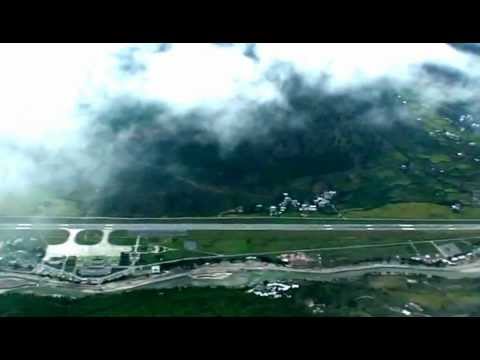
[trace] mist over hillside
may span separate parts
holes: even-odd
[[[4,120],[0,126],[1,173],[0,200],[2,214],[21,213],[140,216],[210,215],[242,205],[247,207],[274,202],[286,190],[305,200],[320,191],[333,188],[339,192],[339,207],[377,207],[393,202],[422,201],[445,204],[458,200],[467,201],[478,177],[474,159],[477,155],[475,147],[448,141],[432,132],[458,131],[467,143],[476,140],[477,128],[473,125],[478,117],[477,93],[480,70],[475,44],[259,44],[145,44],[17,45],[0,46],[4,66],[1,74],[9,80],[0,86],[5,105],[0,113]],[[447,164],[433,165],[438,155],[453,156]],[[469,115],[469,126],[458,122],[462,115]],[[442,177],[436,173],[440,167],[448,171]],[[454,156],[458,152],[467,154],[460,159]],[[409,171],[400,169],[407,163]]]

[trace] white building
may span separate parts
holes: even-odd
[[[451,204],[451,209],[455,211],[460,211],[461,209],[461,204],[457,203],[456,203],[452,205]]]

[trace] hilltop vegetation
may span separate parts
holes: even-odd
[[[349,94],[331,95],[302,91],[303,86],[293,86],[285,91],[292,109],[290,114],[280,111],[276,116],[266,111],[260,111],[257,121],[269,130],[265,132],[259,130],[229,146],[221,143],[201,129],[189,126],[180,127],[175,137],[148,136],[140,129],[134,128],[143,142],[128,143],[129,153],[149,154],[146,160],[119,170],[112,185],[104,193],[99,212],[115,215],[156,216],[214,215],[242,205],[247,212],[252,212],[256,204],[276,204],[284,192],[289,192],[302,201],[323,190],[334,189],[338,191],[337,205],[340,210],[378,208],[397,203],[430,203],[433,209],[459,201],[466,205],[472,205],[472,194],[480,174],[480,135],[476,130],[478,125],[471,116],[460,121],[465,109],[447,105],[436,112],[415,101],[415,95],[410,92],[408,97],[389,91],[380,92],[373,98],[363,98]],[[157,134],[162,134],[162,128],[148,119],[142,118]],[[117,121],[123,118],[123,113],[111,119],[112,124],[125,124]],[[417,214],[428,217],[432,211],[424,209]],[[301,124],[294,122],[297,117],[303,118]]]
[[[400,311],[408,309],[410,316],[478,316],[480,302],[478,281],[474,279],[466,279],[450,280],[437,277],[409,276],[410,282],[403,276],[388,276],[368,275],[356,279],[327,282],[302,282],[300,288],[291,292],[292,298],[274,299],[247,294],[245,288],[241,289],[220,287],[212,288],[199,288],[195,287],[154,290],[140,290],[126,293],[91,296],[75,299],[65,297],[37,296],[29,294],[8,294],[0,295],[0,316],[238,316],[406,316]]]
[[[125,106],[105,115],[103,128],[92,135],[92,148],[100,159],[118,135],[130,133],[115,149],[122,160],[114,169],[108,182],[96,188],[87,186],[88,174],[79,174],[78,185],[37,191],[34,196],[0,198],[0,213],[7,215],[33,214],[38,215],[142,216],[149,217],[176,216],[211,216],[242,205],[247,213],[254,212],[256,204],[277,204],[283,192],[288,192],[301,201],[312,199],[313,195],[327,189],[337,190],[336,207],[350,217],[477,217],[478,212],[472,202],[472,191],[476,190],[480,173],[480,134],[476,131],[479,125],[472,116],[466,117],[463,107],[449,105],[435,111],[417,102],[414,92],[405,92],[399,97],[397,91],[362,89],[376,94],[370,98],[348,93],[332,95],[309,91],[304,85],[293,82],[284,91],[290,105],[290,111],[279,108],[259,108],[254,128],[231,143],[222,142],[202,127],[196,125],[195,116],[177,121],[175,133],[155,119],[163,114],[161,107],[147,105]],[[469,209],[464,214],[453,215],[448,207],[455,202],[460,202]]]

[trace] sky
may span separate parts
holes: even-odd
[[[423,101],[434,107],[445,101],[460,100],[475,103],[480,72],[476,43],[463,48],[444,44],[280,44],[99,44],[0,44],[0,147],[1,177],[0,194],[28,189],[33,181],[72,177],[71,169],[103,167],[98,177],[103,182],[108,181],[109,167],[115,154],[101,160],[87,153],[92,128],[101,128],[103,116],[123,101],[160,104],[170,116],[159,117],[158,121],[168,122],[173,136],[178,123],[188,121],[190,114],[198,114],[195,126],[203,126],[223,143],[234,144],[241,137],[256,129],[254,111],[260,106],[270,105],[285,109],[290,106],[283,90],[293,74],[301,77],[310,90],[334,94],[352,91],[377,84],[388,84],[394,88],[410,87],[415,89]],[[459,75],[464,79],[453,83],[431,75],[428,66]],[[54,174],[49,170],[52,163],[63,163]],[[122,133],[112,140],[122,142]]]

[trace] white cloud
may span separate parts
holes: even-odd
[[[450,88],[427,82],[418,71],[420,65],[428,62],[457,69],[476,78],[480,78],[480,66],[474,56],[460,52],[445,44],[259,44],[255,47],[260,61],[255,62],[243,55],[246,44],[224,47],[207,44],[174,44],[167,52],[156,52],[155,44],[136,44],[137,51],[132,54],[134,60],[144,65],[145,70],[132,73],[121,71],[118,55],[132,44],[0,44],[0,161],[8,171],[9,184],[22,183],[32,174],[38,165],[21,151],[36,145],[53,151],[65,151],[73,158],[86,140],[83,130],[98,121],[95,115],[107,108],[109,102],[123,95],[145,100],[163,102],[177,115],[199,108],[210,117],[206,123],[220,137],[230,141],[243,132],[242,124],[250,124],[254,119],[248,114],[255,104],[273,101],[282,102],[283,98],[276,86],[266,78],[267,72],[278,62],[290,64],[312,85],[325,73],[330,77],[328,89],[335,91],[366,84],[381,79],[388,79],[397,84],[422,84],[426,88],[419,91],[430,98],[471,98],[477,91],[469,87]],[[90,104],[91,113],[79,111],[79,104]],[[82,163],[99,160],[80,157]],[[7,149],[6,144],[15,144],[17,150]]]
[[[146,100],[162,101],[174,111],[181,113],[197,108],[219,112],[228,112],[229,107],[237,115],[240,108],[248,108],[242,104],[283,100],[274,85],[264,78],[266,73],[278,61],[290,64],[312,84],[323,74],[330,74],[329,88],[333,91],[363,84],[382,78],[403,82],[415,80],[415,68],[426,62],[449,66],[478,75],[480,67],[473,62],[471,56],[460,52],[445,44],[260,44],[255,47],[261,61],[255,62],[242,55],[245,45],[241,44],[230,47],[222,47],[209,44],[175,44],[169,51],[161,53],[153,51],[154,45],[138,45],[134,59],[144,65],[147,70],[130,75],[120,72],[115,54],[132,45],[126,44],[0,44],[0,97],[2,105],[0,109],[0,137],[12,138],[19,142],[32,142],[47,143],[51,146],[64,144],[78,129],[85,120],[78,111],[79,103],[90,103],[97,112],[110,100],[122,95],[128,95]]]
[[[420,65],[428,62],[451,66],[466,71],[474,68],[474,61],[470,56],[455,50],[447,44],[348,44],[263,44],[257,47],[261,61],[270,64],[280,60],[291,64],[311,82],[316,81],[321,74],[328,74],[331,78],[329,86],[332,91],[346,88],[385,78],[395,81],[411,81],[415,75],[415,71]],[[478,75],[479,68],[478,64],[475,69]]]

